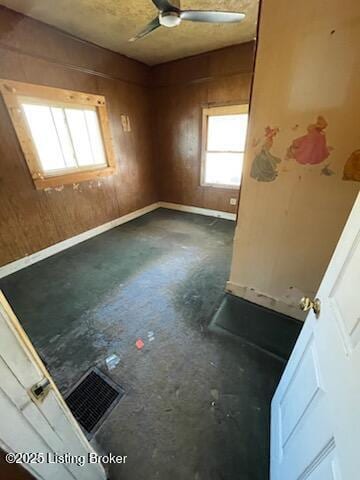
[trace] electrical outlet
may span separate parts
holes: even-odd
[[[230,205],[236,205],[237,203],[237,199],[235,198],[230,198]]]

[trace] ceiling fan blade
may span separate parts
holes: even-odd
[[[222,23],[234,23],[242,21],[245,17],[245,14],[237,12],[215,11],[207,11],[189,10],[181,11],[180,16],[182,20],[197,22]]]
[[[141,31],[129,40],[129,42],[133,42],[140,39],[144,37],[156,29],[161,26],[159,21],[159,17],[156,17]]]
[[[175,5],[174,5],[167,0],[152,0],[152,1],[157,8],[162,12],[177,10],[178,10],[178,6],[179,4],[178,0],[173,0],[173,3],[177,4]]]

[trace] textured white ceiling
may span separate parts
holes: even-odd
[[[207,24],[184,22],[178,27],[171,29],[162,27],[155,31],[145,38],[129,44],[128,40],[158,14],[151,0],[0,0],[0,4],[63,30],[76,36],[143,62],[152,65],[251,40],[255,37],[258,6],[258,0],[181,0],[181,9],[205,9],[230,10],[244,12],[247,16],[241,24]]]

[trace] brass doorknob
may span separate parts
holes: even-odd
[[[314,312],[317,318],[320,314],[321,304],[320,299],[316,298],[312,300],[308,297],[302,297],[299,304],[300,309],[305,312],[311,309],[313,309]]]

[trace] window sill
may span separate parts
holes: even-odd
[[[48,188],[52,188],[67,184],[78,183],[112,175],[115,173],[116,169],[110,166],[101,169],[91,170],[84,170],[68,173],[63,174],[44,177],[38,176],[32,179],[37,190],[42,190]]]
[[[199,186],[203,187],[218,188],[223,189],[236,190],[240,190],[240,185],[238,186],[222,184],[217,184],[203,183]]]

